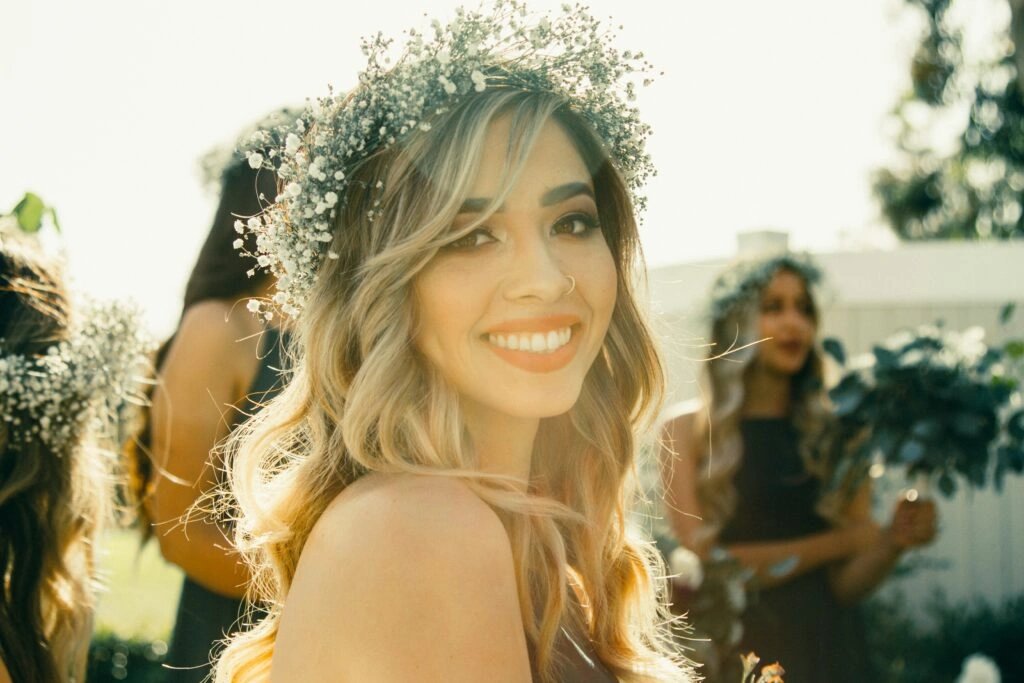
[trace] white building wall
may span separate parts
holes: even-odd
[[[980,243],[946,242],[908,244],[893,250],[826,254],[815,255],[826,276],[819,297],[822,310],[822,335],[839,337],[851,354],[862,353],[900,329],[942,320],[950,330],[982,325],[991,344],[1013,337],[1024,338],[1024,242]],[[963,491],[951,500],[938,499],[942,530],[936,545],[911,555],[910,560],[939,568],[920,568],[907,578],[889,582],[915,600],[922,601],[937,587],[955,600],[981,596],[993,602],[1024,593],[1024,478],[1009,476],[1004,493]],[[703,262],[653,269],[648,275],[655,327],[662,337],[672,401],[697,397],[706,323],[701,312],[712,282],[725,263]],[[894,476],[879,481],[876,509],[882,522],[904,482]],[[999,323],[999,312],[1008,301],[1018,303],[1017,313],[1006,326]],[[746,245],[780,242],[774,234],[746,239]]]

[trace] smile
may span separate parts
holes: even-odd
[[[569,365],[576,356],[586,327],[577,315],[552,315],[548,316],[509,321],[491,328],[482,335],[482,340],[492,352],[508,364],[531,373],[547,373],[559,370]]]
[[[567,326],[562,328],[545,332],[529,332],[498,334],[493,333],[487,335],[487,341],[498,348],[540,354],[550,354],[569,344],[572,338],[572,328]]]

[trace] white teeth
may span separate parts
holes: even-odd
[[[569,326],[558,330],[553,330],[546,333],[539,332],[514,334],[488,334],[488,341],[499,348],[537,353],[551,353],[568,344],[572,337],[572,331]]]

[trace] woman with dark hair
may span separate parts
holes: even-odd
[[[98,537],[112,510],[117,415],[135,372],[140,371],[144,349],[134,309],[116,306],[96,306],[72,310],[57,264],[44,256],[36,240],[18,232],[13,219],[0,218],[0,682],[56,683],[83,679],[95,605]]]
[[[790,681],[864,682],[870,679],[860,618],[852,606],[879,586],[905,550],[931,542],[935,533],[935,510],[931,503],[898,502],[891,525],[883,530],[872,520],[870,480],[854,471],[837,488],[830,487],[836,465],[827,457],[832,417],[824,383],[821,348],[817,338],[819,311],[812,288],[821,280],[818,268],[806,258],[783,254],[735,264],[720,275],[714,286],[710,302],[711,338],[700,404],[681,407],[666,424],[663,455],[667,512],[679,542],[705,559],[721,547],[755,572],[760,589],[757,601],[744,612],[741,649],[753,650],[768,661],[780,660]]]
[[[247,299],[266,295],[273,279],[240,251],[255,251],[253,240],[239,234],[237,222],[260,212],[277,194],[276,177],[272,170],[255,170],[237,156],[222,174],[220,199],[212,226],[187,283],[182,314],[177,330],[157,353],[157,381],[147,422],[134,444],[135,486],[142,497],[144,514],[165,558],[182,569],[185,574],[167,661],[172,681],[200,681],[208,675],[212,646],[229,634],[239,616],[248,575],[225,534],[226,522],[203,510],[203,502],[219,483],[222,464],[216,445],[269,398],[279,385],[283,341],[279,327],[254,317],[246,308]]]

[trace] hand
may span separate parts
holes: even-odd
[[[937,512],[934,502],[930,500],[917,500],[913,501],[901,499],[897,504],[893,514],[893,518],[887,533],[888,540],[900,551],[929,544],[934,540],[937,534]]]

